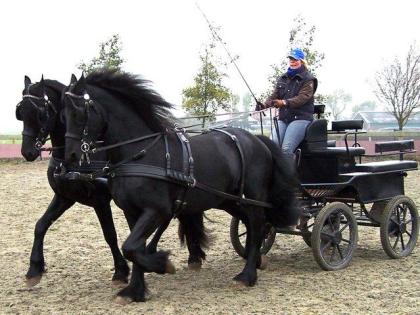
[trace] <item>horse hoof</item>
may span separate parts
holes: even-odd
[[[259,269],[261,270],[265,270],[267,268],[268,264],[268,259],[266,255],[261,255],[261,256],[260,260],[261,258]]]
[[[127,285],[127,281],[122,280],[118,279],[116,280],[112,280],[112,287],[117,288],[121,288]]]
[[[233,288],[234,289],[239,290],[243,290],[249,287],[243,282],[238,280],[235,280],[234,278],[232,286]]]
[[[201,270],[202,264],[201,262],[192,262],[194,263],[189,263],[188,265],[188,269],[193,271],[197,271]]]
[[[114,301],[115,301],[115,303],[123,306],[127,305],[133,302],[134,301],[130,298],[129,297],[117,296]]]
[[[176,271],[175,267],[169,259],[166,263],[165,272],[165,273],[174,274],[176,273]]]
[[[41,280],[42,276],[35,276],[37,277],[27,278],[25,282],[27,287],[30,288],[31,288],[37,285]]]

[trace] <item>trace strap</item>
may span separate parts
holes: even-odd
[[[154,133],[150,135],[145,136],[136,138],[135,139],[131,139],[114,144],[98,148],[94,148],[90,150],[90,153],[94,154],[95,153],[104,151],[112,149],[118,147],[128,144],[129,144],[142,141],[151,138],[156,137],[163,134],[164,133],[160,132],[158,133]]]
[[[134,138],[132,142],[140,141],[154,137],[156,138],[152,142],[136,154],[132,156],[122,160],[119,162],[111,166],[107,165],[102,169],[86,175],[90,179],[94,179],[108,175],[109,173],[127,163],[138,160],[147,154],[147,151],[151,149],[162,137],[164,133],[155,133],[155,134],[145,137],[135,139]],[[123,145],[123,143],[119,143],[112,146],[115,147]],[[102,147],[101,149],[107,150],[109,146],[107,147]]]

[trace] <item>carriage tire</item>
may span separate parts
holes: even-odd
[[[311,240],[313,254],[316,261],[322,269],[327,271],[338,270],[345,268],[350,264],[353,254],[357,246],[358,234],[358,228],[356,219],[351,209],[345,204],[341,202],[333,202],[322,208],[316,217],[314,226],[312,231]],[[338,260],[333,262],[335,256]],[[339,219],[337,219],[337,214],[340,214]],[[331,251],[331,255],[325,251]],[[345,218],[344,222],[341,220]]]
[[[243,237],[244,243],[241,242],[241,238],[239,234],[239,228],[241,223],[239,218],[232,217],[230,225],[230,234],[231,242],[237,254],[243,258],[246,258],[245,253],[246,231]],[[271,248],[275,240],[276,232],[274,227],[270,227],[264,238],[260,251],[261,254],[267,254]]]
[[[406,196],[400,195],[389,200],[383,212],[380,228],[380,234],[382,246],[385,252],[390,258],[397,259],[408,256],[413,250],[415,248],[418,237],[419,229],[418,219],[419,217],[418,210],[413,200]],[[397,219],[396,217],[398,213],[398,209],[403,210],[402,219],[401,221],[401,214]],[[410,219],[407,219],[407,212],[410,212]],[[395,237],[395,241],[390,239]]]

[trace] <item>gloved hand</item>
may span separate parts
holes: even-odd
[[[260,111],[264,109],[265,109],[264,103],[263,105],[260,101],[257,101],[255,109],[255,111]]]

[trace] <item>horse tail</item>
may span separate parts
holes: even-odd
[[[258,135],[257,137],[267,146],[271,153],[273,161],[273,173],[272,182],[269,194],[269,200],[274,207],[266,210],[266,213],[268,221],[277,227],[283,227],[297,224],[298,219],[301,211],[298,206],[296,194],[300,184],[296,172],[296,168],[293,160],[283,153],[279,146],[267,137]]]
[[[203,218],[204,214],[201,212],[193,214],[185,215],[181,215],[178,217],[179,221],[178,235],[182,246],[186,242],[191,255],[205,260],[205,254],[202,248],[209,248],[209,242],[208,232],[204,225]]]

